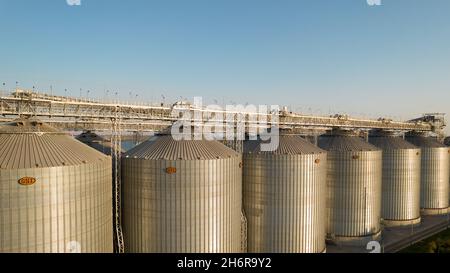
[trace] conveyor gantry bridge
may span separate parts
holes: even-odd
[[[180,118],[173,113],[175,108],[179,110],[191,111],[194,118],[194,111],[201,112],[205,117],[217,114],[226,114],[227,118],[222,122],[231,122],[230,117],[235,121],[239,115],[244,116],[246,127],[257,126],[251,117],[254,113],[249,112],[210,110],[203,108],[196,108],[189,104],[164,105],[111,102],[105,102],[67,97],[57,96],[22,90],[16,90],[11,95],[0,96],[0,109],[1,121],[8,121],[20,116],[34,116],[61,129],[70,130],[111,130],[111,122],[120,114],[121,124],[121,130],[128,131],[154,131],[164,129]],[[284,111],[277,111],[276,113],[266,114],[268,125],[277,124],[282,127],[325,130],[338,127],[368,130],[369,129],[379,129],[409,131],[431,131],[440,134],[445,126],[445,121],[438,114],[429,115],[407,122],[402,122],[385,119],[373,120],[352,118],[344,115],[328,116],[314,116]],[[192,118],[192,121],[198,122],[200,121]]]

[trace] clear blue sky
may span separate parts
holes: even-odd
[[[63,94],[66,87],[72,95],[78,95],[80,88],[92,90],[93,96],[102,97],[106,89],[119,91],[122,98],[127,98],[130,91],[144,99],[160,99],[163,92],[171,102],[182,96],[192,100],[194,96],[203,96],[207,102],[218,101],[261,104],[289,105],[298,110],[325,114],[338,112],[373,117],[384,115],[396,118],[409,118],[428,111],[450,112],[450,0],[382,0],[382,6],[370,6],[363,0],[122,0],[82,0],[82,5],[77,7],[68,6],[65,0],[0,0],[0,81],[13,88],[17,79],[24,88],[48,89],[52,84],[56,93]]]

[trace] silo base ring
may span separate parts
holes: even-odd
[[[337,235],[331,240],[331,244],[333,244],[339,246],[361,246],[366,247],[369,242],[374,241],[380,241],[381,239],[381,235],[382,231],[380,229],[380,231],[374,234],[366,236],[358,237],[353,237],[337,236]]]
[[[449,208],[433,209],[423,209],[421,210],[421,214],[426,216],[431,215],[439,215],[448,214],[450,211],[450,206]]]
[[[418,218],[410,220],[392,220],[384,219],[382,220],[382,224],[386,227],[399,227],[412,226],[420,225],[421,221],[421,217]]]

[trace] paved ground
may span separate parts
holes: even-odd
[[[392,228],[384,228],[382,237],[381,246],[382,252],[387,253],[393,253],[405,248],[422,240],[430,237],[446,229],[450,228],[450,215],[437,216],[425,216],[422,218],[422,222],[419,226],[415,226]],[[367,250],[366,247],[344,247],[332,245],[327,245],[327,253],[368,253],[372,250]]]

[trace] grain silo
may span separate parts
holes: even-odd
[[[445,138],[444,142],[445,146],[450,147],[450,141],[450,137],[446,137],[448,138]],[[449,187],[449,207],[450,205],[450,185]],[[449,184],[450,182],[450,170],[449,172]],[[450,153],[450,148],[449,149],[449,155]],[[449,159],[449,164],[450,164],[450,160]],[[450,165],[449,166],[449,171],[450,169]],[[449,208],[449,212],[450,214],[450,210]]]
[[[380,149],[366,142],[351,131],[335,130],[329,135],[325,135],[319,138],[319,147],[328,151],[327,194],[327,237],[336,244],[357,245],[366,245],[368,241],[378,240],[381,234],[381,200],[382,178],[382,153]]]
[[[270,152],[260,145],[264,143],[260,140],[248,141],[244,142],[244,167],[243,171],[244,207],[248,222],[248,231],[247,235],[248,251],[252,253],[320,253],[325,251],[326,189],[326,152],[298,136],[281,133],[279,140],[279,145],[270,147]]]
[[[95,253],[109,253],[113,251],[112,195],[111,162],[110,157],[102,154],[47,125],[35,120],[22,119],[0,125],[0,252],[25,253],[59,253],[72,252]]]
[[[76,137],[76,139],[89,146],[107,155],[111,155],[112,147],[111,141],[110,141],[103,137],[91,131],[86,131]]]
[[[443,214],[448,213],[449,203],[449,148],[439,142],[435,139],[426,136],[426,135],[418,133],[410,133],[406,135],[406,140],[415,145],[421,148],[422,152],[421,173],[421,204],[422,214],[426,215]]]
[[[117,235],[121,234],[120,228],[121,224],[121,215],[120,217],[121,208],[120,191],[121,187],[119,177],[120,179],[120,171],[116,173],[116,163],[118,163],[115,158],[115,154],[112,145],[111,141],[91,131],[86,131],[76,137],[77,140],[102,153],[106,155],[111,156],[112,160],[112,177],[113,201],[112,205],[113,209],[114,227],[113,239],[115,243],[114,246],[114,252],[121,252],[120,248],[122,244],[120,239]]]
[[[382,149],[383,153],[382,212],[381,216],[385,226],[399,226],[419,224],[421,220],[420,213],[420,183],[421,149],[406,141],[401,137],[390,131],[374,131],[369,138],[370,143]]]
[[[122,162],[123,198],[123,227],[126,252],[137,253],[210,253],[241,252],[242,172],[242,156],[219,142],[203,140],[174,140],[170,134],[161,134],[153,137],[126,153]]]
[[[444,143],[446,146],[450,146],[450,137],[446,137],[444,141]]]

